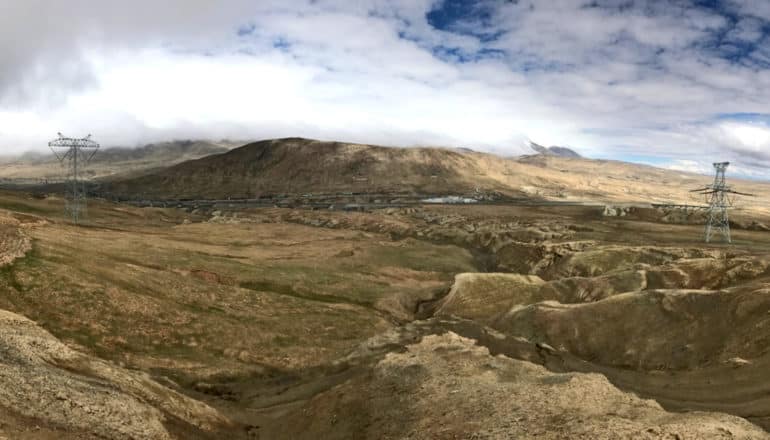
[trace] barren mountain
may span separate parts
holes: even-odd
[[[394,148],[336,142],[324,142],[299,138],[288,138],[256,142],[233,150],[225,154],[182,163],[164,170],[133,179],[119,180],[110,185],[111,191],[124,195],[140,193],[162,198],[240,198],[266,194],[325,192],[387,192],[462,193],[472,191],[478,186],[501,187],[495,180],[486,176],[474,154],[464,154],[453,150],[436,148]]]
[[[161,199],[188,198],[245,198],[263,195],[350,192],[411,192],[447,195],[473,194],[477,189],[487,192],[499,192],[509,196],[543,200],[603,203],[671,203],[701,205],[705,202],[689,191],[711,183],[712,177],[628,163],[545,154],[508,158],[465,150],[434,148],[394,148],[336,142],[327,142],[298,138],[289,138],[255,142],[222,154],[186,162],[134,178],[115,179],[106,186],[108,192],[130,198],[143,196]],[[757,198],[739,198],[737,207],[766,209],[760,201],[770,197],[770,183],[729,179],[737,189],[756,194]]]
[[[530,141],[530,147],[537,152],[542,155],[555,156],[576,158],[580,158],[582,156],[575,151],[568,148],[556,146],[546,147]]]

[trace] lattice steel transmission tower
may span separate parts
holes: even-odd
[[[87,200],[86,183],[82,176],[82,172],[101,146],[91,139],[91,135],[78,139],[65,137],[60,133],[58,133],[59,138],[47,143],[56,156],[63,164],[67,163],[68,171],[65,187],[66,210],[72,218],[73,222],[77,224],[86,213]]]
[[[752,194],[741,193],[733,190],[726,182],[725,174],[727,167],[731,164],[728,162],[713,163],[716,173],[713,183],[703,188],[697,189],[692,191],[705,195],[707,204],[708,204],[706,225],[704,233],[705,237],[705,242],[709,243],[713,237],[717,232],[721,234],[727,243],[731,243],[728,209],[733,208],[733,201],[732,196],[736,195],[753,196]]]

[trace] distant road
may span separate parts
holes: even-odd
[[[266,207],[275,207],[342,210],[350,211],[392,208],[426,205],[450,205],[455,206],[486,205],[541,206],[579,206],[602,207],[606,204],[574,201],[552,201],[539,199],[502,197],[498,198],[487,198],[481,197],[473,202],[469,202],[467,197],[458,198],[448,195],[424,194],[365,194],[344,193],[340,194],[304,195],[282,195],[269,197],[246,199],[178,199],[153,200],[149,199],[133,200],[116,200],[120,202],[139,207],[171,207],[193,209],[242,209]]]
[[[511,197],[493,193],[481,193],[473,195],[440,194],[386,193],[368,193],[346,192],[319,194],[280,194],[255,198],[209,199],[159,199],[147,197],[129,198],[101,192],[98,187],[89,189],[89,198],[99,198],[140,207],[160,207],[194,209],[240,209],[272,207],[343,210],[352,211],[428,205],[489,205],[512,206],[569,206],[602,207],[607,205],[640,206],[652,206],[648,203],[604,203],[593,201],[569,201],[540,199],[528,197]],[[47,185],[39,180],[9,179],[0,179],[0,189],[45,193],[58,193],[64,191],[64,182],[49,181]]]

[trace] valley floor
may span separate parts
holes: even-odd
[[[0,192],[0,364],[0,437],[32,439],[71,438],[266,438],[588,438],[770,438],[770,276],[770,233],[761,230],[767,220],[745,213],[737,215],[734,246],[701,243],[701,225],[654,209],[606,210],[594,207],[430,206],[355,213],[268,208],[220,211],[143,208],[92,202],[86,225],[72,225],[63,217],[61,200]]]

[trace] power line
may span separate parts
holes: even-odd
[[[47,143],[56,156],[63,164],[67,162],[68,172],[65,184],[65,197],[66,203],[65,208],[72,218],[73,222],[77,224],[86,213],[86,201],[87,195],[84,181],[81,176],[83,170],[99,149],[99,144],[92,140],[90,134],[84,138],[68,138],[58,133],[59,138]]]

